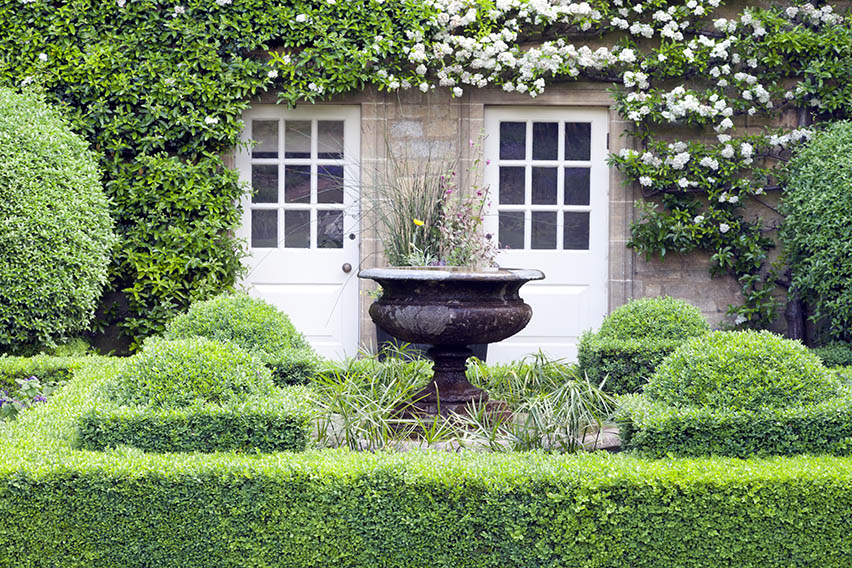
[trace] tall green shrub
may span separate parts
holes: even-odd
[[[792,274],[792,289],[807,304],[813,320],[819,323],[826,340],[852,341],[852,225],[849,221],[849,213],[852,209],[852,122],[837,122],[817,135],[805,146],[799,150],[788,166],[789,176],[784,194],[783,211],[786,217],[781,233]]]
[[[97,164],[97,157],[85,141],[71,131],[65,119],[40,98],[31,94],[18,94],[0,87],[0,351],[21,352],[52,344],[57,340],[84,329],[89,325],[106,279],[110,254],[115,239]]]

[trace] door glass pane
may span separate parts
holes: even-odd
[[[251,212],[251,246],[255,248],[277,248],[278,221],[278,212],[276,209],[270,210],[261,210],[253,209]]]
[[[526,137],[526,123],[522,122],[500,122],[500,143],[499,158],[504,160],[521,159],[525,159]]]
[[[252,198],[252,203],[277,203],[278,199],[278,165],[259,165],[255,164],[251,166],[252,172],[252,187],[254,191]]]
[[[565,160],[590,160],[591,134],[591,123],[565,123]]]
[[[533,160],[556,160],[558,157],[558,123],[533,123]]]
[[[564,237],[563,248],[567,250],[589,250],[589,231],[590,225],[588,212],[564,212]]]
[[[317,248],[343,248],[343,211],[317,211]]]
[[[344,125],[343,121],[318,121],[318,159],[343,159],[344,137]]]
[[[252,149],[252,158],[278,158],[278,121],[258,121],[252,121],[252,139],[258,143]]]
[[[287,166],[285,169],[285,203],[310,203],[310,166]]]
[[[319,166],[317,177],[317,203],[332,203],[343,204],[343,166]]]
[[[523,204],[525,200],[525,185],[524,181],[525,167],[499,167],[499,195],[498,202],[501,204]]]
[[[557,212],[542,211],[532,212],[531,241],[531,249],[556,249],[557,237]]]
[[[311,146],[311,121],[285,121],[285,122],[285,158],[301,158],[305,159],[310,158]]]
[[[504,249],[524,249],[524,212],[498,212],[498,238],[499,248]]]
[[[310,244],[310,211],[304,210],[290,210],[285,212],[285,217],[284,221],[285,227],[285,247],[290,248],[309,248]]]
[[[590,168],[564,168],[564,205],[590,205]]]
[[[532,167],[532,204],[557,204],[557,182],[558,168],[550,168]]]

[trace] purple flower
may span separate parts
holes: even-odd
[[[31,400],[35,403],[36,402],[47,402],[47,398],[45,396],[41,395],[37,395]]]
[[[36,376],[31,376],[24,380],[29,381],[38,380]]]

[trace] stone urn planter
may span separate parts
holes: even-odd
[[[471,384],[465,376],[466,360],[473,353],[467,346],[471,344],[498,342],[515,334],[524,328],[531,318],[532,310],[519,296],[519,288],[528,281],[543,279],[544,275],[540,270],[500,269],[476,271],[464,270],[453,267],[401,267],[369,269],[360,272],[358,277],[376,280],[382,287],[382,296],[371,305],[369,312],[373,321],[395,337],[407,342],[430,344],[427,354],[434,362],[434,378],[416,397],[415,409],[426,414],[447,414],[462,411],[470,401],[488,401],[487,393]]]

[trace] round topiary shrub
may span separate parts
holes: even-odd
[[[81,138],[72,132],[60,114],[37,97],[18,94],[0,87],[0,244],[0,351],[26,352],[85,329],[90,322],[107,276],[107,267],[115,239],[95,155]]]
[[[593,382],[605,381],[603,389],[618,394],[636,393],[645,384],[661,361],[685,340],[709,332],[710,328],[700,311],[695,307],[683,301],[669,297],[655,297],[634,300],[618,308],[605,318],[598,333],[587,332],[581,337],[578,347],[578,361],[581,369]]]
[[[164,337],[168,339],[175,339],[200,336],[215,340],[232,342],[258,358],[272,370],[276,384],[301,384],[316,370],[319,360],[302,335],[295,328],[287,316],[265,301],[240,293],[220,295],[208,300],[194,303],[185,314],[179,315],[167,324]]]
[[[852,209],[852,122],[837,122],[818,134],[797,152],[788,165],[788,176],[781,209],[786,218],[780,234],[785,248],[786,258],[792,272],[792,288],[807,305],[814,321],[818,322],[826,340],[852,341],[852,225],[849,221],[849,213]]]
[[[267,395],[272,392],[273,384],[270,371],[258,360],[235,344],[227,342],[223,343],[200,337],[183,339],[167,340],[156,338],[147,341],[141,351],[129,359],[119,373],[105,388],[109,398],[122,405],[141,405],[157,407],[184,407],[199,403],[226,403],[253,395]]]
[[[663,361],[645,388],[645,394],[650,400],[678,407],[702,407],[730,410],[754,410],[762,407],[785,408],[817,404],[838,395],[839,384],[818,357],[797,341],[786,339],[766,331],[724,332],[720,331],[691,339],[682,345]]]
[[[711,329],[699,309],[683,301],[668,296],[636,299],[616,309],[604,319],[599,332],[600,336],[612,339],[625,340],[651,338],[649,339],[682,340],[707,333]]]

